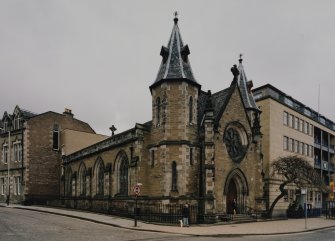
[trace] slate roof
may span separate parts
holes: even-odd
[[[227,88],[213,94],[210,93],[210,91],[206,93],[207,92],[202,91],[199,93],[198,102],[198,120],[199,128],[202,123],[206,110],[210,109],[212,110],[214,114],[213,119],[214,117],[214,124],[216,127],[227,104],[231,94],[234,89],[236,84],[232,84],[231,86]]]
[[[215,125],[217,124],[223,113],[225,107],[231,94],[232,90],[234,86],[231,86],[227,88],[216,93],[212,95],[212,101],[214,109],[214,123],[216,123]]]
[[[185,79],[194,84],[199,85],[196,81],[194,77],[188,57],[190,53],[188,46],[183,43],[179,29],[178,24],[178,19],[176,16],[174,19],[174,24],[170,38],[167,47],[162,46],[160,54],[162,57],[162,61],[155,81],[152,86],[161,81],[162,80],[172,80]]]
[[[200,91],[198,97],[198,118],[198,127],[200,127],[202,123],[202,119],[203,120],[206,108],[206,102],[208,101],[209,97],[206,92],[202,91]]]
[[[248,89],[248,84],[252,84],[252,82],[248,82],[248,80],[245,73],[244,68],[242,64],[242,58],[239,59],[239,63],[238,70],[239,70],[238,83],[244,104],[247,109],[254,109],[258,111],[260,111],[260,110],[256,104],[251,91],[250,90],[251,88]]]
[[[36,115],[37,115],[37,114],[27,110],[20,108],[21,113],[23,117],[28,119]]]

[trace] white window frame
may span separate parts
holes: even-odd
[[[13,142],[14,156],[14,162],[21,162],[22,160],[22,144],[20,140],[16,141],[14,144]]]
[[[6,188],[5,179],[6,178],[2,177],[0,179],[1,185],[0,183],[1,187],[0,186],[1,189],[1,195],[5,195],[6,193]]]
[[[19,176],[14,176],[14,195],[20,195],[21,193],[21,177]]]
[[[5,143],[2,148],[2,162],[5,164],[9,163],[8,162],[8,150],[9,152],[8,148],[8,144],[6,143]]]
[[[22,120],[21,115],[20,117],[19,115],[15,117],[14,120],[14,124],[13,122],[14,126],[14,130],[22,128],[21,127],[21,118]]]

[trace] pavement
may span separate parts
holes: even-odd
[[[107,215],[81,211],[40,206],[25,206],[12,204],[8,206],[0,204],[1,207],[22,209],[41,212],[70,217],[93,222],[132,230],[158,232],[190,235],[203,236],[232,236],[255,235],[289,234],[307,232],[335,227],[335,219],[327,219],[324,217],[307,219],[307,229],[306,226],[305,219],[270,220],[236,224],[227,222],[223,224],[195,224],[190,226],[189,228],[185,227],[181,228],[178,224],[174,226],[169,225],[155,224],[138,221],[136,228],[134,225],[134,220],[121,217]]]

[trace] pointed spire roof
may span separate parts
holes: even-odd
[[[247,109],[253,109],[257,111],[260,111],[256,104],[252,94],[251,89],[253,86],[253,84],[251,80],[249,82],[246,76],[242,62],[243,62],[242,55],[243,54],[240,54],[239,63],[238,69],[239,75],[237,80],[238,84],[242,97],[244,104]]]
[[[162,46],[160,54],[162,57],[162,61],[155,81],[151,87],[152,87],[157,83],[163,80],[171,80],[184,79],[196,85],[200,86],[196,81],[194,77],[188,57],[190,53],[188,46],[183,43],[178,25],[177,13],[175,13],[174,24],[170,38],[167,47]]]

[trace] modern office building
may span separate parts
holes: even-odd
[[[280,157],[291,155],[296,155],[306,158],[315,169],[319,171],[326,184],[329,185],[334,176],[335,150],[334,151],[335,139],[335,123],[302,103],[271,85],[267,84],[253,90],[253,94],[257,104],[262,111],[261,118],[261,129],[263,136],[262,141],[263,163],[266,185],[265,194],[269,206],[278,194],[278,182],[271,177],[271,162]],[[298,192],[294,186],[290,186],[288,191],[288,195],[277,204],[274,214],[282,215],[286,211],[288,204],[299,198]],[[321,195],[319,191],[311,189],[307,194],[307,202],[310,207],[315,208],[320,208],[326,199],[328,201],[328,194]]]

